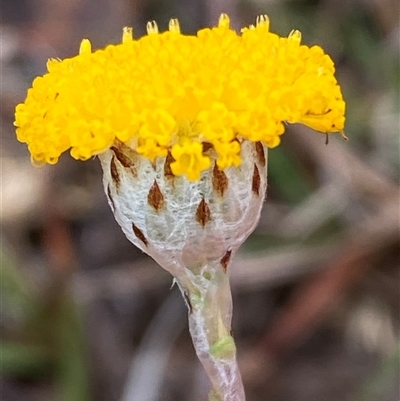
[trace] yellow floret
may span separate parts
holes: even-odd
[[[194,36],[181,34],[177,19],[170,20],[168,32],[159,33],[156,22],[149,22],[147,26],[148,35],[137,40],[133,39],[132,28],[123,28],[122,43],[92,52],[90,40],[83,39],[77,56],[62,60],[48,60],[48,73],[35,79],[25,101],[16,107],[15,122],[18,141],[26,142],[35,162],[54,164],[63,152],[69,150],[74,158],[85,160],[106,150],[118,141],[124,142],[135,151],[153,161],[171,152],[176,161],[170,165],[174,175],[185,175],[191,180],[196,180],[211,164],[209,156],[203,153],[203,141],[214,146],[217,165],[222,169],[241,165],[240,144],[243,140],[260,141],[269,147],[278,146],[285,123],[301,123],[323,133],[343,132],[345,104],[334,74],[333,61],[317,46],[309,47],[301,44],[301,33],[293,30],[286,39],[270,32],[268,16],[259,16],[256,25],[243,29],[240,35],[230,28],[229,16],[222,14],[217,27],[202,29]]]
[[[193,142],[186,140],[183,145],[175,144],[172,148],[171,154],[175,161],[171,163],[171,169],[174,175],[186,175],[188,179],[194,181],[199,179],[202,171],[208,169],[211,164],[210,158],[203,155],[203,146],[197,142]]]
[[[231,165],[238,166],[241,164],[240,149],[241,151],[240,145],[238,141],[234,140],[234,141],[227,143],[217,143],[214,145],[216,151],[218,155],[217,164],[220,169],[224,169],[231,166]]]

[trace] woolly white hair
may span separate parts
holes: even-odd
[[[116,219],[128,239],[143,251],[155,259],[160,265],[173,273],[174,265],[171,261],[178,260],[186,266],[194,270],[212,260],[222,259],[227,252],[234,253],[254,229],[258,222],[267,186],[266,149],[260,144],[244,141],[241,145],[242,164],[238,167],[233,166],[221,172],[214,165],[202,173],[198,181],[189,181],[185,176],[175,177],[171,174],[166,174],[166,158],[157,158],[154,163],[125,147],[113,148],[100,155],[104,176],[104,188]]]

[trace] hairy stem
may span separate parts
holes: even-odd
[[[211,382],[212,389],[210,393],[209,401],[246,401],[241,377],[236,358],[236,348],[231,332],[232,306],[232,300],[229,282],[229,276],[220,264],[210,264],[202,267],[200,274],[192,274],[190,270],[185,269],[185,274],[176,279],[188,305],[189,313],[189,327],[196,352]]]

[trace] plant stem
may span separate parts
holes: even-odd
[[[187,268],[176,278],[189,310],[189,327],[196,352],[211,382],[212,388],[209,401],[246,401],[241,377],[236,358],[236,348],[231,332],[232,308],[232,300],[228,274],[221,264],[211,262],[200,269],[201,273],[195,274]]]

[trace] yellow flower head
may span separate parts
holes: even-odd
[[[84,160],[103,152],[119,141],[152,161],[169,153],[176,160],[170,165],[174,175],[185,175],[191,180],[197,180],[201,172],[210,167],[210,158],[203,143],[214,149],[218,167],[222,169],[241,164],[240,147],[244,140],[263,143],[272,148],[279,144],[284,123],[302,123],[322,133],[341,132],[344,127],[345,104],[335,78],[333,61],[317,46],[309,47],[301,44],[300,32],[294,30],[286,39],[270,32],[268,17],[259,17],[256,25],[244,28],[240,34],[229,28],[229,18],[223,13],[217,27],[202,29],[194,36],[180,34],[179,21],[172,19],[168,31],[160,34],[154,21],[147,25],[148,35],[137,40],[132,39],[132,28],[124,28],[122,43],[92,52],[90,41],[85,38],[81,43],[79,55],[62,60],[48,60],[48,73],[35,79],[25,101],[16,107],[17,140],[27,143],[33,160],[39,163],[56,163],[61,153],[69,149],[74,158]]]

